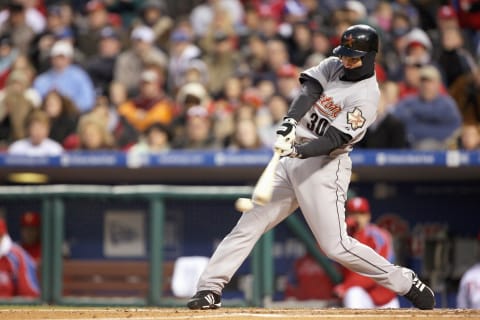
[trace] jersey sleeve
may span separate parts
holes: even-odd
[[[334,57],[330,57],[323,60],[317,65],[305,70],[300,74],[304,74],[309,77],[317,80],[323,88],[326,88],[327,82],[331,80],[334,72],[339,66],[339,62],[338,58]]]
[[[351,99],[351,101],[347,101],[346,105],[338,116],[332,121],[331,125],[340,131],[351,136],[355,142],[361,138],[365,133],[367,128],[375,121],[377,114],[378,99],[367,99],[362,98],[358,99]]]

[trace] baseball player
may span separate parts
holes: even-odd
[[[459,288],[457,295],[457,308],[480,309],[480,262],[474,265],[467,270],[463,275],[460,281]]]
[[[349,155],[353,145],[363,137],[367,128],[375,119],[380,94],[374,70],[374,62],[379,43],[378,36],[374,29],[365,25],[353,25],[342,34],[341,44],[334,49],[335,57],[329,57],[317,65],[302,72],[300,78],[302,89],[292,102],[285,118],[278,130],[274,148],[281,151],[282,158],[276,170],[271,202],[263,206],[256,205],[242,215],[235,227],[222,241],[211,258],[197,285],[198,292],[187,302],[189,309],[212,309],[221,307],[221,291],[248,255],[262,234],[270,230],[300,207],[303,214],[321,249],[327,256],[353,271],[370,278],[411,301],[414,306],[421,309],[433,309],[435,302],[433,291],[421,281],[413,271],[393,264],[370,248],[347,235],[345,219],[345,202],[351,175],[352,164]]]
[[[396,294],[392,291],[380,285],[371,279],[358,274],[349,269],[344,268],[343,273],[343,281],[335,286],[333,290],[336,296],[342,299],[342,306],[349,308],[399,308],[399,301]],[[346,215],[347,233],[360,242],[369,246],[389,261],[393,262],[395,258],[391,236],[389,232],[381,228],[370,222],[371,218],[370,206],[367,199],[362,197],[353,197],[346,202]]]
[[[5,298],[19,296],[35,298],[39,297],[40,293],[39,285],[37,275],[37,265],[30,255],[19,245],[13,241],[8,233],[8,231],[5,220],[0,216],[0,298]]]

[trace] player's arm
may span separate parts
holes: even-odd
[[[303,117],[312,106],[320,97],[323,92],[323,87],[317,80],[305,74],[300,75],[301,91],[292,102],[286,115],[282,123],[276,132],[277,134],[277,139],[274,145],[274,149],[282,151],[281,156],[286,156],[292,154],[295,150],[293,145],[295,139],[297,122]]]
[[[298,122],[306,113],[312,106],[320,97],[324,90],[321,84],[315,79],[305,74],[301,74],[300,79],[301,85],[301,89],[299,94],[295,97],[290,106],[285,118],[292,118]]]
[[[296,152],[299,158],[306,158],[323,155],[328,155],[332,151],[347,143],[352,140],[351,136],[339,130],[332,126],[330,126],[324,135],[317,138],[306,143],[299,145],[295,146]]]

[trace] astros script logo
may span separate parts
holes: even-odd
[[[344,44],[343,45],[348,47],[352,47],[354,39],[353,38],[351,34],[349,34],[349,35],[345,37],[344,42],[343,40]]]
[[[348,112],[347,115],[347,123],[350,124],[351,128],[354,130],[363,127],[364,124],[366,120],[363,116],[361,110],[357,108],[355,108],[352,112]]]

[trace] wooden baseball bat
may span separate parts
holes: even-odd
[[[279,162],[280,158],[281,151],[275,150],[273,155],[257,182],[252,194],[252,201],[257,204],[262,205],[267,204],[271,200],[273,189],[273,182],[276,168]]]

